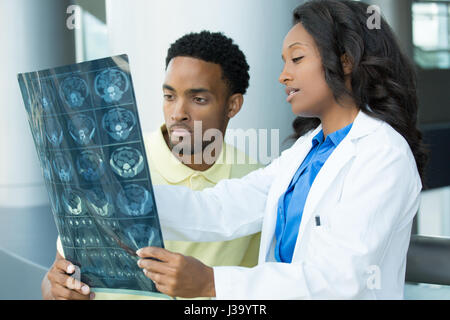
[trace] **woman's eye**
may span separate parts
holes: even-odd
[[[296,63],[300,61],[303,57],[302,55],[301,57],[297,57],[292,59],[292,62]]]

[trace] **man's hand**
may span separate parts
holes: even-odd
[[[197,259],[168,251],[164,249],[156,247],[146,247],[137,251],[138,256],[142,258],[152,258],[160,260],[158,261],[147,259],[139,259],[138,266],[143,269],[145,275],[153,281],[159,291],[170,296],[175,297],[175,296],[188,298],[197,297],[215,297],[214,276],[213,269],[205,265]]]
[[[43,281],[42,288],[44,299],[63,300],[89,300],[94,298],[94,293],[90,293],[90,288],[85,284],[70,276],[70,274],[74,273],[75,269],[74,265],[57,254],[57,257],[53,265],[47,274]]]

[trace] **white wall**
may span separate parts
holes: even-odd
[[[292,133],[291,124],[294,118],[289,104],[285,100],[286,96],[277,79],[282,69],[281,48],[284,37],[291,26],[291,14],[293,9],[303,1],[297,0],[230,0],[226,1],[212,0],[173,0],[169,1],[125,0],[107,0],[106,6],[109,41],[112,54],[128,53],[129,57],[141,122],[144,131],[156,129],[163,121],[161,87],[164,79],[165,57],[170,44],[183,35],[189,32],[198,32],[202,30],[220,31],[235,41],[244,53],[250,66],[250,86],[245,98],[243,109],[230,123],[229,128],[253,128],[280,129],[280,141]]]
[[[66,28],[66,9],[70,0],[0,0],[0,38],[3,44],[0,53],[1,68],[0,79],[1,112],[0,123],[0,207],[27,207],[41,205],[48,202],[48,198],[38,161],[37,155],[29,128],[26,114],[21,96],[17,79],[17,73],[38,70],[74,62],[73,33]]]

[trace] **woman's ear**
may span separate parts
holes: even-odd
[[[229,97],[228,102],[227,117],[230,119],[234,117],[241,109],[243,102],[243,95],[239,93],[235,94],[233,94],[233,95]]]
[[[341,61],[343,72],[344,70],[344,75],[348,75],[351,74],[353,66],[352,62],[349,57],[345,52],[341,57]]]

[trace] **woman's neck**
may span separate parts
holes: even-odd
[[[321,121],[323,133],[325,138],[330,134],[338,130],[343,128],[352,123],[358,114],[359,108],[353,102],[349,102],[345,104],[339,104],[335,103],[330,107],[321,115],[319,117]]]

